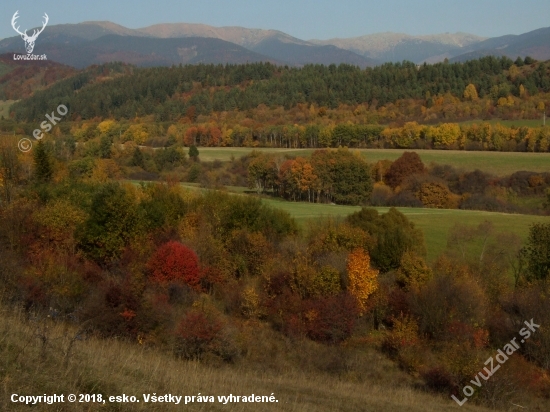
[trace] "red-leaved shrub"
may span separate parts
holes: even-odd
[[[182,319],[176,333],[177,342],[176,347],[176,353],[181,356],[187,359],[200,359],[205,352],[217,352],[219,344],[220,336],[222,325],[218,320],[207,317],[204,313],[197,311],[191,311]]]
[[[200,290],[201,272],[198,262],[198,258],[194,251],[180,243],[175,241],[170,241],[161,246],[150,259],[147,266],[151,272],[151,276],[153,280],[159,283],[165,283],[177,281],[183,282],[195,290]]]

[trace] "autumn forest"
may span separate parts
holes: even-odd
[[[0,377],[9,392],[15,390],[18,371],[30,370],[23,353],[31,353],[45,366],[57,359],[64,368],[51,370],[68,389],[109,394],[129,390],[125,382],[99,378],[90,366],[69,384],[67,380],[80,366],[89,342],[112,342],[160,356],[165,362],[236,372],[236,376],[293,374],[362,388],[381,383],[392,390],[407,390],[450,408],[466,396],[468,411],[505,410],[515,403],[533,410],[547,410],[550,402],[550,127],[544,123],[550,101],[550,63],[529,58],[486,57],[461,63],[389,63],[365,69],[347,65],[288,67],[265,63],[234,65],[195,65],[143,68],[115,62],[76,71],[59,65],[17,69],[0,76],[0,100],[12,102],[0,122],[0,309],[35,330],[27,342],[0,343]],[[463,390],[485,366],[484,362],[513,339],[530,319],[540,326],[499,369],[467,396]],[[436,231],[438,223],[418,219],[419,213],[435,217],[448,212],[448,227],[431,243],[417,221]],[[40,126],[59,105],[68,107],[68,114],[48,127]],[[528,167],[509,160],[490,170],[503,154],[527,156]],[[55,326],[75,336],[62,344],[54,339]],[[308,204],[312,213],[304,218],[293,214],[293,205]],[[18,150],[18,140],[30,139],[33,149]],[[35,391],[56,388],[42,382],[32,387]],[[315,212],[320,205],[333,208],[334,214]],[[461,155],[465,162],[449,164],[446,159]],[[519,217],[531,223],[519,227],[512,222]],[[375,157],[383,149],[393,154],[391,158]],[[440,243],[437,252],[428,249],[432,243]],[[32,138],[37,127],[44,138]],[[427,152],[437,161],[424,161]]]

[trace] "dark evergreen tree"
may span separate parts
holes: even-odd
[[[199,152],[196,146],[195,145],[191,145],[189,149],[189,153],[188,154],[190,159],[191,159],[196,162],[197,161],[198,161]]]
[[[529,235],[526,246],[523,251],[524,255],[527,259],[528,267],[528,280],[546,280],[550,278],[550,224],[536,223],[530,227]]]
[[[130,162],[132,166],[138,166],[144,168],[146,168],[145,167],[143,154],[138,146],[134,150],[132,157],[131,162]]]
[[[35,180],[42,183],[49,182],[52,178],[53,172],[53,168],[49,153],[46,149],[45,145],[42,141],[38,141],[35,147],[33,152],[34,164],[34,176]]]
[[[102,136],[100,142],[99,150],[99,154],[101,158],[106,159],[111,158],[111,148],[112,142],[110,137],[106,136]]]

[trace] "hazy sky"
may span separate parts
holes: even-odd
[[[429,34],[462,31],[489,37],[511,34],[519,34],[539,28],[550,26],[550,0],[342,0],[338,1],[320,0],[153,0],[0,0],[0,39],[15,35],[10,22],[14,12],[19,9],[21,30],[38,26],[45,11],[51,19],[48,25],[96,20],[108,20],[130,28],[137,28],[159,23],[183,22],[207,24],[217,26],[241,26],[252,28],[277,29],[302,39],[326,39],[336,37],[350,37],[387,31],[415,34]]]

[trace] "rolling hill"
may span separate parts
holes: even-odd
[[[0,55],[0,100],[17,100],[31,96],[35,91],[44,89],[60,80],[73,75],[76,73],[76,69],[51,61],[14,61],[11,54]]]
[[[99,64],[116,61],[120,61],[142,67],[167,66],[182,64],[211,63],[229,63],[238,64],[265,61],[282,64],[283,63],[259,54],[232,43],[217,39],[196,37],[185,38],[163,39],[109,34],[93,40],[70,43],[41,43],[39,52],[47,54],[49,59],[77,68],[83,68],[93,64]]]

